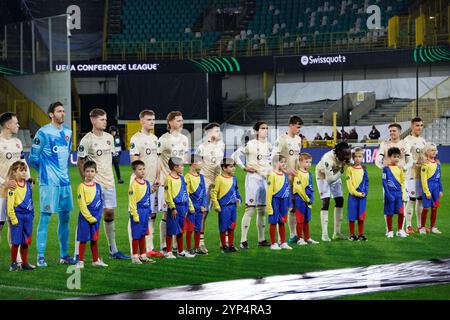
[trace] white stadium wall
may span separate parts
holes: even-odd
[[[71,116],[72,112],[71,103],[71,86],[67,70],[62,72],[51,72],[28,75],[8,76],[7,79],[29,99],[33,101],[42,108],[42,109],[46,114],[50,104],[53,102],[58,101],[62,102],[65,108],[65,122],[70,128],[71,124]]]

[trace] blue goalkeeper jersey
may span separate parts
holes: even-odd
[[[29,159],[30,164],[39,172],[39,184],[43,186],[59,186],[61,187],[70,185],[69,170],[68,171],[72,139],[72,132],[68,127],[64,125],[59,129],[50,124],[48,124],[40,128],[35,135]]]

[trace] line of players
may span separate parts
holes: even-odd
[[[38,131],[33,141],[30,162],[39,172],[41,215],[37,233],[38,266],[45,267],[46,230],[52,212],[59,213],[58,237],[60,244],[60,263],[75,264],[79,258],[79,242],[75,247],[75,260],[68,255],[68,227],[69,213],[73,208],[67,162],[70,152],[72,133],[64,124],[64,106],[58,102],[49,106],[48,114],[52,122]],[[257,136],[233,154],[230,158],[246,172],[246,206],[241,225],[240,249],[250,248],[247,237],[252,216],[257,211],[258,245],[276,247],[274,241],[268,242],[265,238],[265,214],[271,215],[273,208],[266,209],[266,192],[272,171],[271,154],[282,155],[287,163],[277,169],[286,172],[291,190],[301,160],[309,160],[299,158],[301,151],[301,140],[298,134],[302,124],[302,119],[294,115],[289,121],[289,131],[279,137],[273,149],[267,140],[268,124],[258,121],[253,128]],[[162,183],[171,171],[169,160],[173,157],[181,158],[185,163],[189,161],[189,146],[187,137],[181,134],[183,120],[181,112],[173,111],[167,116],[168,132],[158,139],[151,132],[155,123],[155,113],[150,110],[143,110],[139,116],[142,129],[130,139],[130,161],[142,160],[146,169],[144,178],[149,181],[154,191],[149,198],[153,206],[148,226],[149,233],[146,238],[147,257],[160,256],[167,253],[166,223],[169,218],[164,192],[166,187]],[[95,181],[101,186],[102,209],[105,231],[109,245],[111,258],[130,259],[118,250],[115,241],[114,210],[117,205],[111,155],[114,145],[112,136],[105,132],[107,120],[106,112],[100,109],[93,109],[89,115],[94,129],[82,139],[78,148],[78,165],[80,176],[86,178],[85,163],[92,160],[96,165]],[[340,231],[343,214],[343,197],[341,179],[345,166],[350,163],[351,151],[347,144],[341,143],[323,156],[316,168],[316,180],[322,201],[321,218],[323,241],[330,241],[328,234],[328,210],[330,197],[335,199],[333,239],[346,239]],[[406,228],[408,233],[414,232],[411,225],[412,209],[417,199],[416,214],[421,215],[421,192],[419,156],[426,142],[419,136],[424,124],[417,118],[411,121],[412,134],[404,140],[399,140],[401,128],[397,123],[389,127],[390,139],[382,143],[376,162],[379,167],[385,166],[389,148],[400,146],[400,169],[407,170],[413,165],[406,187],[410,198],[406,207]],[[195,231],[199,238],[195,254],[207,254],[204,238],[205,222],[209,212],[211,192],[214,188],[216,178],[221,176],[221,166],[226,148],[220,138],[220,125],[212,122],[205,129],[207,140],[195,151],[202,159],[201,171],[206,189],[205,203],[200,208],[202,218]],[[12,136],[19,128],[16,115],[7,112],[1,116],[0,153],[8,161],[2,161],[1,184],[2,194],[17,187],[17,183],[6,175],[11,163],[18,160],[25,162],[20,141]],[[299,216],[293,208],[281,222],[288,222],[290,233],[289,242],[309,243],[300,236],[303,228],[298,229]],[[161,252],[156,251],[153,241],[156,212],[162,212],[163,216],[160,225],[160,240]],[[0,200],[3,226],[6,216],[6,199],[2,196]],[[31,238],[25,237],[21,246],[26,246]],[[130,221],[129,234],[132,239],[132,230]],[[400,229],[398,235],[403,236],[404,231]],[[98,258],[98,265],[105,264]],[[418,218],[418,227],[423,222]],[[312,205],[306,201],[306,208]],[[84,251],[84,241],[80,244]]]

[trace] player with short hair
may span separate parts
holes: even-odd
[[[206,134],[206,140],[197,149],[195,153],[203,158],[202,168],[200,173],[204,176],[206,188],[206,210],[203,216],[203,222],[201,227],[200,250],[204,253],[209,253],[205,245],[204,237],[204,233],[206,221],[209,211],[211,208],[211,202],[210,195],[211,191],[214,187],[214,182],[216,178],[221,172],[221,163],[224,157],[225,149],[225,145],[221,139],[221,134],[220,125],[214,122],[209,124],[203,129]]]
[[[80,183],[77,189],[77,200],[80,211],[78,217],[78,221],[76,235],[76,239],[79,243],[79,258],[76,265],[76,268],[80,269],[84,268],[84,259],[87,241],[90,241],[90,245],[92,254],[92,266],[107,267],[109,266],[99,258],[98,247],[98,242],[100,226],[100,222],[102,214],[103,206],[102,193],[100,184],[96,183],[94,179],[97,172],[97,167],[95,161],[86,161],[83,166],[84,178],[83,182]]]
[[[160,167],[157,151],[158,145],[158,139],[152,132],[155,126],[155,114],[153,110],[145,109],[140,112],[139,117],[141,126],[141,130],[133,135],[130,140],[130,162],[140,160],[144,162],[146,170],[146,174],[145,179],[149,181],[151,186],[160,187],[160,180],[158,179]],[[149,221],[149,235],[146,236],[146,240],[147,256],[152,257],[162,257],[165,256],[156,250],[153,242],[156,217],[157,212],[164,210],[159,205],[164,198],[158,201],[158,192],[153,192],[150,197],[152,206],[152,212]],[[130,183],[135,179],[133,174],[130,179]],[[130,234],[130,247],[131,245],[131,232]]]
[[[334,214],[334,225],[333,240],[340,239],[342,240],[347,239],[340,231],[341,224],[343,217],[343,208],[344,202],[341,178],[341,176],[344,172],[345,165],[349,164],[351,157],[351,149],[347,143],[342,141],[337,143],[333,150],[329,151],[323,155],[321,159],[317,165],[315,170],[317,186],[322,200],[321,216],[322,234],[322,241],[331,241],[328,235],[328,212],[330,200],[330,196],[334,199],[335,203]]]
[[[412,166],[406,175],[406,184],[405,188],[409,198],[405,208],[405,220],[406,232],[409,234],[413,234],[414,230],[412,226],[412,218],[414,210],[415,209],[417,225],[417,230],[419,230],[421,223],[422,201],[423,195],[420,177],[421,159],[421,155],[426,143],[425,139],[421,135],[424,126],[421,118],[416,117],[411,120],[411,134],[404,138],[404,141],[408,143],[411,147],[410,155],[411,153]]]
[[[165,200],[167,204],[167,211],[166,234],[167,252],[165,255],[166,258],[171,259],[177,258],[173,255],[171,248],[172,242],[172,237],[176,235],[176,239],[178,246],[178,257],[194,258],[195,255],[183,249],[183,233],[185,220],[187,214],[192,214],[196,211],[188,194],[185,180],[183,176],[184,160],[177,157],[171,157],[168,162],[168,164],[170,171],[165,180],[164,184],[165,196]]]
[[[268,124],[263,121],[259,121],[252,127],[256,134],[256,138],[249,141],[244,147],[240,147],[232,156],[237,165],[243,169],[247,173],[245,182],[246,198],[246,207],[244,215],[242,219],[241,232],[241,240],[240,249],[249,249],[247,236],[253,214],[256,208],[257,214],[256,222],[258,233],[258,246],[270,246],[271,244],[266,240],[265,233],[265,220],[267,177],[272,170],[271,159],[272,145],[267,141],[268,131]],[[245,156],[246,164],[241,160],[241,156]]]
[[[411,148],[408,142],[404,140],[400,139],[402,128],[400,124],[396,123],[392,123],[388,126],[390,138],[386,140],[381,142],[378,151],[378,153],[375,160],[375,164],[381,169],[387,165],[387,152],[391,147],[396,147],[400,150],[401,154],[400,160],[398,166],[406,172],[412,167],[413,162],[411,158]]]
[[[204,255],[209,254],[200,248],[200,237],[203,217],[206,213],[207,209],[206,190],[206,185],[204,176],[200,173],[203,161],[201,156],[197,155],[192,155],[191,158],[189,172],[185,175],[185,179],[187,187],[187,191],[192,202],[195,210],[194,214],[187,214],[185,223],[186,239],[186,249],[192,254]],[[194,248],[191,250],[191,241],[193,231],[194,233]]]
[[[78,154],[77,165],[80,176],[84,178],[83,164],[87,161],[94,161],[97,166],[97,173],[94,180],[100,184],[102,193],[103,203],[103,211],[104,227],[109,246],[110,258],[115,259],[130,259],[130,257],[125,255],[118,250],[115,239],[115,214],[114,210],[117,206],[115,183],[115,179],[112,167],[112,155],[114,152],[114,140],[112,135],[104,131],[107,125],[107,114],[103,109],[97,108],[93,108],[89,114],[92,127],[92,131],[86,134],[81,140],[78,149]],[[75,250],[75,255],[78,256],[78,246],[76,243]]]
[[[396,235],[403,238],[407,237],[409,235],[403,230],[404,210],[403,201],[406,197],[405,187],[404,170],[398,165],[401,160],[402,153],[400,149],[396,147],[390,147],[387,152],[387,166],[383,167],[382,176],[382,181],[384,193],[384,213],[386,220],[387,229],[386,238],[393,238],[394,234],[392,229],[393,217],[394,214],[398,214],[398,229]]]
[[[56,212],[59,216],[58,233],[58,237],[60,249],[60,264],[75,264],[76,262],[68,255],[69,231],[69,223],[70,213],[73,209],[73,202],[72,191],[69,172],[69,162],[72,140],[72,131],[64,124],[65,114],[64,105],[60,102],[55,102],[50,105],[47,113],[52,122],[40,128],[35,135],[29,159],[30,163],[38,172],[40,200],[40,207],[41,211],[36,238],[38,259],[37,264],[38,267],[47,267],[45,256],[48,226],[52,213]]]
[[[152,212],[151,205],[151,198],[152,188],[149,181],[145,179],[146,173],[145,163],[140,160],[136,160],[131,163],[134,177],[134,180],[130,183],[128,196],[129,204],[129,214],[130,228],[132,240],[132,264],[139,264],[153,262],[155,261],[148,258],[146,252],[146,242],[145,237],[148,233],[149,223],[149,219]],[[140,251],[140,256],[138,253],[138,248]]]
[[[286,171],[288,174],[291,187],[292,189],[292,183],[298,169],[298,157],[301,152],[302,140],[299,134],[301,128],[303,124],[303,120],[297,116],[291,116],[288,125],[288,131],[279,136],[274,146],[273,153],[282,155],[287,159],[286,166]],[[287,217],[289,230],[290,234],[289,243],[295,243],[299,240],[296,231],[296,217],[294,212],[290,211]]]
[[[349,223],[350,235],[349,240],[354,241],[366,241],[367,239],[364,235],[364,224],[366,216],[366,209],[367,197],[369,189],[369,182],[367,170],[362,164],[364,157],[364,150],[360,147],[353,149],[352,156],[355,165],[347,167],[346,172],[347,185],[349,193],[348,198],[348,212],[347,212]],[[355,235],[355,221],[358,221],[358,236]]]
[[[272,164],[274,169],[269,175],[267,181],[266,201],[267,209],[268,221],[270,225],[271,250],[280,250],[282,249],[293,250],[286,242],[285,224],[288,213],[291,209],[292,202],[291,199],[291,193],[288,174],[284,172],[286,169],[286,158],[281,155],[275,155],[272,159]],[[280,238],[280,244],[275,241],[277,224]]]
[[[237,180],[234,175],[235,171],[235,163],[233,159],[229,158],[224,158],[221,164],[222,174],[217,176],[214,183],[214,187],[211,192],[211,198],[212,204],[218,215],[218,222],[220,235],[221,249],[222,253],[231,253],[239,251],[233,246],[234,236],[234,232],[236,225],[237,206],[240,206],[242,199],[239,193]],[[228,235],[228,243],[226,238]]]
[[[13,136],[18,133],[20,127],[16,114],[11,112],[5,112],[0,115],[0,238],[1,236],[1,232],[6,221],[8,220],[9,227],[11,222],[7,218],[7,208],[6,197],[8,189],[14,190],[16,187],[16,182],[8,177],[8,171],[12,164],[17,161],[23,161],[26,165],[22,142],[17,138]],[[9,246],[11,247],[11,238],[10,227],[8,228],[7,237]],[[22,263],[19,255],[18,254],[17,259],[18,264]],[[29,178],[29,169],[27,169],[28,175]]]
[[[164,182],[170,171],[171,171],[168,164],[171,157],[177,157],[182,159],[184,164],[189,162],[189,141],[187,137],[181,133],[183,129],[183,117],[181,111],[171,111],[167,116],[167,128],[169,131],[164,134],[159,138],[158,143],[157,151],[159,158],[159,177],[156,178],[160,180],[158,181]],[[166,230],[167,208],[167,204],[165,198],[164,185],[161,185],[158,190],[158,206],[161,211],[162,207],[163,215],[160,224],[160,239],[161,253],[166,253]]]
[[[11,225],[11,262],[10,271],[16,271],[20,268],[23,270],[33,270],[37,267],[28,263],[28,248],[31,243],[34,214],[34,208],[31,189],[34,181],[28,177],[29,174],[27,165],[20,160],[13,163],[9,170],[8,175],[9,179],[14,179],[17,187],[13,190],[8,190],[7,205],[7,212]],[[21,267],[17,262],[17,258],[19,247],[22,260]]]
[[[425,196],[423,200],[423,208],[421,220],[420,234],[426,234],[425,224],[429,207],[431,210],[431,223],[430,228],[432,233],[441,234],[442,232],[435,226],[437,214],[437,210],[440,205],[439,201],[443,196],[443,190],[441,178],[441,170],[439,161],[436,160],[437,148],[435,144],[427,143],[424,148],[424,151],[421,172],[421,179],[423,191]]]

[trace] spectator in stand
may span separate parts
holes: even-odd
[[[328,133],[324,133],[324,138],[322,139],[327,140],[333,140],[333,137],[328,135]]]
[[[320,133],[317,133],[315,137],[314,136],[314,140],[323,140],[322,135],[321,137]]]
[[[337,140],[341,140],[342,136],[340,130],[336,130],[336,138]]]
[[[349,140],[359,141],[358,140],[358,135],[355,128],[354,128],[350,130],[349,137],[348,136]]]
[[[379,140],[380,136],[380,133],[376,128],[374,124],[372,127],[371,133],[370,131],[369,136],[370,140]]]
[[[344,141],[350,140],[349,139],[349,133],[344,130],[341,130],[341,136]]]

